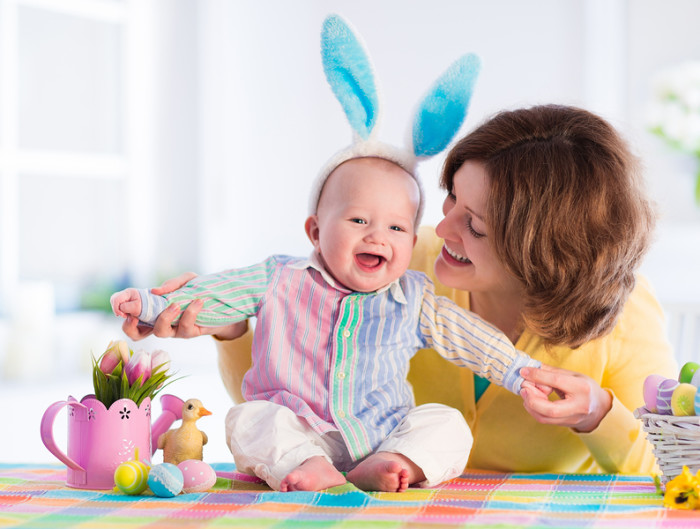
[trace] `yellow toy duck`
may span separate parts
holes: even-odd
[[[210,411],[206,409],[198,399],[189,399],[183,404],[182,423],[179,428],[169,430],[158,437],[158,448],[163,450],[163,462],[177,465],[183,461],[191,459],[203,460],[203,447],[208,441],[207,435],[196,427],[196,421],[203,416],[212,415]]]

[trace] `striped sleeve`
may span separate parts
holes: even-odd
[[[442,356],[458,365],[470,368],[474,373],[504,387],[515,394],[519,394],[523,379],[519,373],[521,367],[540,367],[540,362],[517,350],[502,332],[475,314],[463,309],[447,298],[436,295],[432,283],[426,279],[420,322],[420,330],[427,344]]]
[[[203,302],[203,307],[197,316],[196,325],[208,327],[216,327],[232,324],[254,316],[257,312],[260,301],[266,291],[271,277],[277,266],[277,261],[274,256],[261,263],[243,268],[227,270],[219,273],[197,277],[176,291],[160,296],[155,296],[149,292],[142,296],[142,315],[138,318],[147,323],[153,323],[164,308],[173,303],[178,304],[183,311],[193,301],[200,298]],[[174,323],[179,320],[179,315]]]

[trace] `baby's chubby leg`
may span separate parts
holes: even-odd
[[[345,483],[345,477],[335,469],[330,458],[323,449],[323,438],[312,429],[291,410],[283,406],[265,401],[251,401],[236,405],[229,410],[226,419],[226,438],[238,470],[242,472],[254,475],[266,481],[271,488],[282,491],[305,490],[320,490]]]
[[[465,468],[473,440],[469,427],[460,412],[452,408],[438,404],[427,404],[412,409],[393,431],[380,445],[375,452],[360,463],[347,475],[347,479],[363,490],[404,491],[410,485],[417,485],[429,487],[459,476]]]

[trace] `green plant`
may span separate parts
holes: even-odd
[[[173,381],[168,371],[170,364],[169,355],[164,351],[157,351],[150,353],[140,350],[135,353],[127,347],[126,341],[110,342],[107,349],[98,359],[92,358],[93,368],[93,384],[96,398],[108,408],[116,401],[123,398],[129,399],[140,405],[146,397],[154,398],[162,389]]]
[[[694,195],[696,203],[700,205],[700,62],[687,62],[657,73],[654,83],[654,93],[649,118],[649,128],[651,132],[665,140],[671,147],[694,156],[698,163],[695,178]]]

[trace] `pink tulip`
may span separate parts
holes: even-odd
[[[111,374],[119,364],[121,362],[125,367],[130,359],[129,349],[125,341],[121,341],[117,342],[111,341],[107,349],[103,354],[101,358],[99,367],[102,372],[106,374]]]
[[[165,372],[169,369],[170,365],[170,355],[166,351],[160,350],[156,350],[151,353],[151,366],[152,372],[156,372],[156,368],[160,372]]]
[[[141,377],[141,384],[142,384],[151,377],[151,360],[150,353],[143,350],[137,350],[125,366],[125,372],[130,385],[134,384],[135,381]]]

